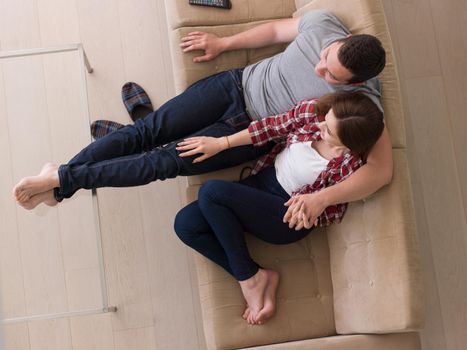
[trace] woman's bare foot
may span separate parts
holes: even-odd
[[[41,172],[37,175],[24,178],[13,188],[13,193],[19,203],[23,206],[24,203],[32,199],[32,197],[43,192],[46,192],[56,187],[59,187],[58,167],[56,164],[48,163],[43,166]]]
[[[248,323],[252,324],[256,323],[256,317],[264,305],[264,296],[265,292],[268,282],[269,274],[263,269],[259,269],[257,273],[252,277],[247,280],[239,282],[245,299],[248,305],[249,309],[249,314],[247,318]]]
[[[277,289],[279,282],[279,275],[276,271],[265,269],[265,270],[269,277],[269,280],[265,290],[264,299],[264,306],[257,315],[255,324],[261,324],[268,320],[275,314],[276,304],[276,295]],[[249,321],[250,309],[248,304],[242,316],[243,319]]]
[[[24,208],[28,210],[31,210],[41,203],[43,203],[49,206],[53,206],[57,205],[58,202],[56,200],[54,196],[53,190],[48,191],[37,194],[33,196],[28,200],[23,202],[20,202],[20,205]]]
[[[258,324],[262,324],[269,319],[275,314],[276,306],[276,297],[277,289],[279,282],[279,275],[276,271],[272,270],[265,270],[268,274],[268,280],[269,278],[268,284],[265,291],[264,301],[264,305],[258,314],[256,320]]]
[[[250,310],[248,305],[246,305],[246,308],[242,316],[242,318],[250,324],[254,324],[255,323],[250,323],[249,318],[250,314]]]

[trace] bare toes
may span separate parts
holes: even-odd
[[[247,307],[244,312],[242,316],[243,319],[246,320],[247,320],[248,317],[250,312],[249,307]]]
[[[32,210],[33,209],[38,205],[42,203],[43,203],[49,206],[54,206],[58,203],[55,199],[53,194],[53,190],[48,190],[50,191],[43,192],[33,196],[28,200],[23,202],[19,202],[20,205],[24,208],[28,210]]]

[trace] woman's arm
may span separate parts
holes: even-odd
[[[176,149],[180,151],[187,151],[179,154],[180,158],[202,153],[203,155],[193,160],[193,163],[200,162],[226,149],[244,145],[253,144],[248,129],[245,129],[232,135],[220,137],[219,138],[202,136],[196,137],[192,137],[185,139],[181,142],[178,143]]]
[[[333,186],[328,187],[318,192],[305,195],[301,195],[291,199],[287,204],[290,207],[284,217],[284,222],[289,222],[289,226],[298,228],[305,227],[309,228],[315,221],[318,216],[323,212],[325,208],[331,205],[359,200],[364,198],[372,194],[392,180],[393,168],[392,148],[389,133],[385,127],[382,135],[372,149],[367,159],[367,163],[357,170],[345,180]]]
[[[197,158],[192,162],[197,162],[202,161],[228,148],[234,147],[242,145],[253,144],[256,146],[261,146],[272,140],[283,139],[292,131],[302,127],[307,124],[314,124],[318,121],[315,112],[315,100],[309,99],[302,101],[288,112],[258,120],[251,122],[247,129],[227,137],[222,137],[218,138],[201,136],[188,138],[178,144],[177,151],[187,151],[178,155],[182,157],[190,156],[203,152],[203,156]]]
[[[301,101],[288,112],[268,117],[258,120],[252,122],[248,128],[254,145],[259,146],[263,145],[270,141],[284,138],[294,131],[301,128],[305,127],[305,125],[317,125],[318,121],[318,118],[315,112],[316,104],[316,99],[307,99]],[[310,133],[313,130],[309,130]],[[314,130],[318,131],[319,129]]]

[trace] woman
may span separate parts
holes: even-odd
[[[260,268],[249,256],[244,239],[245,230],[268,242],[279,244],[286,244],[304,238],[310,230],[300,228],[309,224],[304,215],[303,223],[292,229],[282,222],[285,211],[284,202],[289,206],[293,201],[292,196],[313,192],[342,181],[363,164],[366,155],[382,133],[384,127],[382,113],[368,97],[358,93],[339,92],[327,95],[319,99],[304,100],[289,112],[253,122],[244,130],[230,136],[216,137],[193,137],[181,142],[173,149],[158,148],[148,152],[140,152],[145,147],[126,140],[135,128],[124,128],[88,146],[66,165],[45,164],[39,175],[25,178],[16,185],[13,192],[19,204],[30,210],[42,202],[52,207],[64,198],[70,198],[79,188],[94,188],[106,186],[120,187],[141,185],[156,180],[164,171],[163,167],[179,156],[188,157],[201,153],[193,162],[198,163],[228,148],[241,149],[247,147],[261,150],[258,154],[264,153],[272,139],[279,143],[258,161],[250,177],[238,183],[219,181],[209,181],[200,189],[199,200],[182,209],[176,217],[175,230],[182,240],[224,268],[238,280],[248,305],[243,317],[250,323],[260,323],[272,316],[275,310],[275,295],[279,279],[275,271]],[[325,226],[341,220],[346,208],[346,203],[327,207],[316,221],[314,226]],[[144,135],[140,135],[141,142],[145,141]],[[241,128],[237,122],[234,127]],[[197,133],[202,136],[203,130]]]
[[[358,93],[339,92],[327,95],[319,99],[304,100],[287,113],[252,122],[248,128],[233,135],[220,138],[204,137],[189,138],[178,144],[181,157],[204,153],[193,161],[199,162],[228,148],[251,144],[259,147],[272,140],[279,142],[268,154],[259,159],[250,177],[237,183],[217,180],[207,181],[200,189],[198,199],[181,210],[175,220],[175,231],[182,241],[222,267],[238,281],[247,304],[243,317],[249,324],[259,324],[273,316],[275,309],[275,295],[279,280],[278,272],[260,267],[249,255],[244,236],[245,230],[267,242],[275,244],[288,244],[304,238],[311,230],[300,227],[293,229],[282,221],[288,205],[293,201],[293,196],[317,191],[342,181],[363,164],[366,155],[381,135],[384,126],[382,113],[368,97]],[[326,226],[341,220],[348,204],[340,204],[327,208],[315,222],[313,226]]]

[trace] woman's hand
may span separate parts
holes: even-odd
[[[223,39],[215,35],[215,34],[197,31],[191,32],[185,37],[181,39],[182,43],[180,45],[184,52],[188,52],[196,50],[204,50],[204,55],[195,57],[193,60],[195,62],[202,62],[212,60],[224,51],[223,43]]]
[[[319,192],[309,193],[311,194],[298,195],[291,197],[284,205],[289,207],[283,218],[284,223],[288,222],[290,228],[295,227],[296,231],[305,228],[310,229],[314,225],[316,226],[318,222],[318,217],[320,216],[327,206],[325,202],[320,196]]]
[[[193,164],[194,163],[200,162],[228,148],[228,142],[227,137],[223,137],[219,138],[211,137],[199,136],[201,137],[192,137],[185,139],[177,144],[176,150],[181,151],[187,151],[179,154],[180,157],[185,157],[194,155],[202,153],[203,155],[193,160]]]

